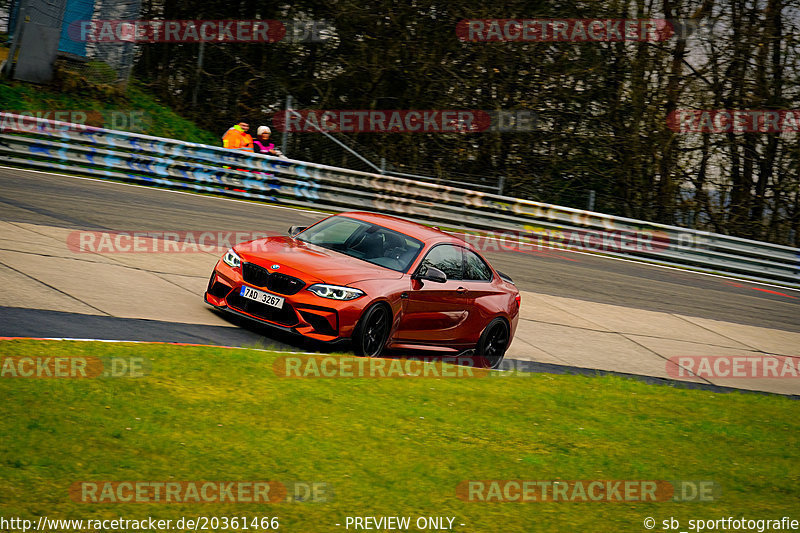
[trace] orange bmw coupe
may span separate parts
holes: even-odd
[[[435,351],[447,356],[473,356],[478,366],[495,368],[499,366],[513,338],[519,317],[520,294],[510,278],[494,269],[468,242],[439,230],[391,216],[361,212],[348,212],[328,217],[309,227],[290,227],[288,236],[275,236],[239,244],[228,250],[215,266],[204,297],[207,303],[219,309],[316,340],[330,343],[350,340],[356,355],[376,357],[388,349],[406,349]]]

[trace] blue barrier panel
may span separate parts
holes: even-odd
[[[74,22],[85,20],[91,20],[95,7],[95,0],[67,0],[63,18],[61,34],[58,51],[67,53],[82,57],[86,57],[86,43],[75,39],[70,36],[70,25]]]

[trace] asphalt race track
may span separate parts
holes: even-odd
[[[289,225],[306,225],[324,217],[324,213],[42,173],[0,168],[0,224],[4,224],[4,235],[0,242],[0,270],[9,280],[33,278],[25,269],[26,260],[42,261],[54,255],[60,235],[76,230],[117,231],[254,231],[284,233]],[[780,288],[562,250],[485,252],[496,268],[512,276],[519,289],[536,295],[536,303],[584,302],[592,309],[635,311],[640,317],[695,317],[704,328],[707,320],[724,322],[730,328],[737,325],[800,333],[800,291]],[[38,305],[28,299],[29,292],[4,292],[0,299],[0,336],[17,336],[128,339],[288,348],[296,350],[305,346],[255,324],[242,324],[231,318],[219,316],[202,302],[202,289],[197,292],[186,317],[178,316],[183,308],[173,310],[154,293],[130,304],[145,307],[149,312],[112,313],[101,309],[96,298],[107,286],[92,278],[93,263],[86,262],[86,276],[81,282],[85,292],[67,291],[38,276],[35,281],[51,288],[66,304]],[[108,260],[109,268],[123,261],[129,270],[149,273],[180,288],[191,297],[197,287],[203,287],[217,256],[209,253],[192,258],[192,265],[177,273],[165,272],[152,264],[156,255],[117,254]],[[51,239],[44,248],[22,235],[35,235],[38,228]],[[523,295],[523,307],[535,304]],[[542,363],[557,363],[561,361],[541,359]],[[753,348],[766,353],[787,353]],[[84,260],[73,256],[71,263]]]
[[[720,278],[559,250],[532,253],[510,252],[487,252],[487,256],[497,268],[511,275],[522,290],[649,310],[675,312],[745,324],[791,330],[800,332],[800,293],[776,288],[772,290],[789,294],[795,298],[734,287]],[[247,202],[230,201],[194,195],[169,193],[141,187],[131,187],[0,168],[0,220],[56,226],[75,229],[131,231],[197,230],[252,231],[259,230],[283,233],[291,224],[306,225],[321,218],[326,214],[278,208]]]

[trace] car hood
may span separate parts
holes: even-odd
[[[326,283],[340,285],[349,285],[359,281],[379,279],[400,279],[404,273],[395,271],[315,245],[284,236],[276,236],[238,244],[234,249],[243,261],[257,264],[265,268],[300,278],[310,283]],[[280,265],[277,270],[271,269],[272,265]]]

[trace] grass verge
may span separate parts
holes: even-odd
[[[18,340],[0,342],[4,369],[8,358],[62,356],[140,358],[148,372],[142,377],[83,379],[25,379],[0,376],[5,417],[0,418],[2,479],[0,507],[3,516],[85,519],[199,516],[278,516],[285,531],[342,531],[346,516],[456,516],[455,529],[465,531],[642,531],[645,516],[661,521],[672,517],[686,527],[689,519],[726,517],[775,518],[797,515],[797,495],[800,491],[800,427],[797,402],[782,397],[715,393],[646,385],[632,380],[543,374],[504,378],[332,379],[296,379],[276,377],[272,365],[281,354],[245,349]],[[76,481],[127,481],[250,480],[307,481],[327,484],[328,501],[264,504],[88,504],[71,501],[68,488]],[[495,503],[465,502],[456,497],[456,488],[462,480],[712,480],[722,488],[715,501],[643,503],[619,502]]]
[[[40,114],[50,112],[81,111],[95,117],[102,119],[102,123],[91,123],[87,125],[103,127],[192,142],[221,146],[221,132],[216,134],[200,128],[192,122],[180,116],[149,93],[135,80],[131,81],[124,95],[117,93],[103,94],[89,86],[68,91],[63,91],[56,88],[6,80],[0,80],[0,110],[7,112],[26,112],[49,118],[54,117]]]

